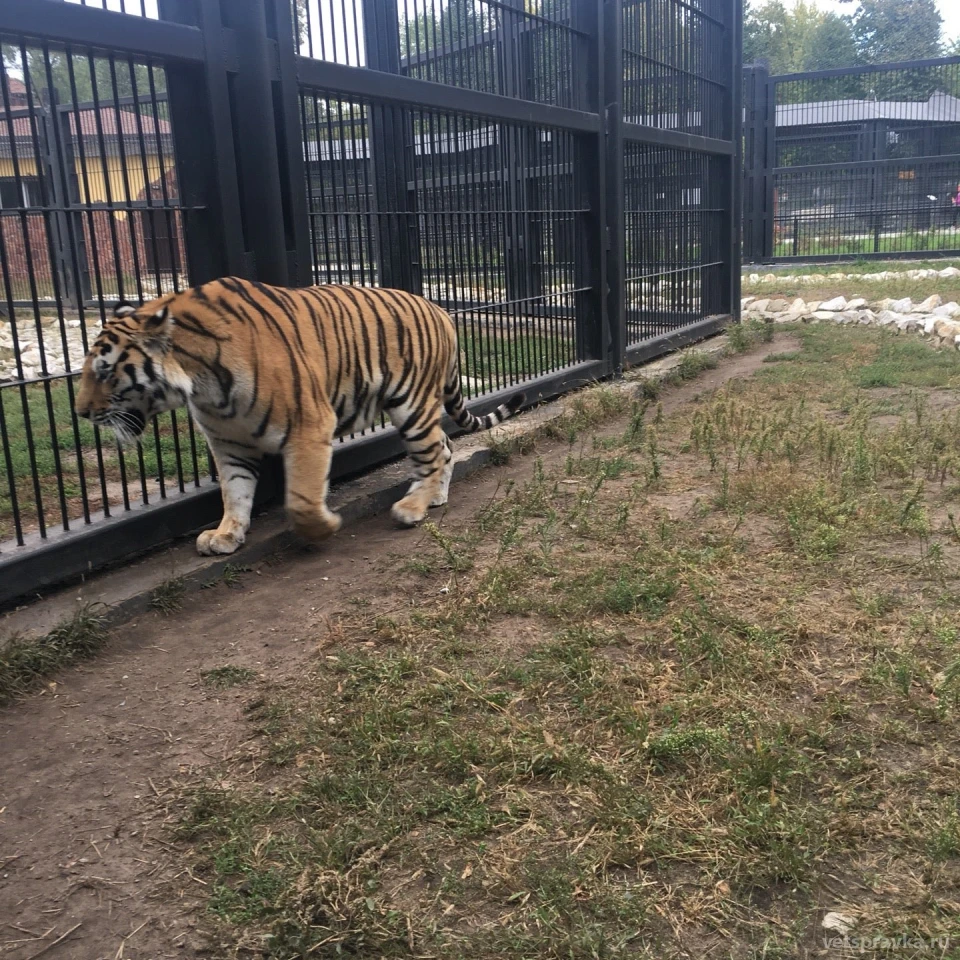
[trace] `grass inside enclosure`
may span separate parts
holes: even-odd
[[[110,503],[122,503],[121,478],[126,475],[131,501],[140,503],[141,477],[150,485],[150,501],[156,497],[156,479],[162,475],[168,490],[177,489],[181,471],[186,488],[210,475],[205,441],[198,431],[191,437],[185,410],[161,416],[145,435],[141,447],[128,449],[121,456],[110,431],[102,433],[99,453],[92,425],[74,417],[69,385],[59,380],[49,384],[3,389],[1,402],[7,441],[0,449],[0,540],[14,535],[13,502],[10,491],[10,473],[24,526],[34,530],[38,518],[37,485],[47,524],[58,525],[61,520],[61,486],[68,520],[83,517],[81,469],[92,511],[102,508],[101,467]],[[198,468],[194,472],[194,451]]]
[[[59,525],[62,514],[60,480],[68,520],[83,517],[81,465],[76,446],[81,448],[83,476],[92,510],[101,509],[100,462],[110,503],[122,504],[121,477],[126,476],[132,502],[141,502],[141,475],[147,483],[151,502],[158,494],[157,478],[162,475],[169,491],[178,488],[181,471],[186,488],[210,476],[206,444],[199,431],[191,438],[186,411],[163,415],[156,420],[157,434],[149,427],[140,448],[125,450],[123,464],[110,431],[103,433],[99,455],[91,424],[73,418],[70,387],[60,380],[47,386],[37,385],[3,390],[0,398],[7,443],[0,446],[0,540],[14,536],[13,499],[10,494],[10,473],[24,526],[33,530],[37,522],[37,485],[47,524]],[[506,335],[475,330],[462,337],[461,346],[465,394],[470,397],[558,369],[575,362],[574,345],[561,320],[544,322],[558,327],[554,332]],[[196,451],[196,477],[192,459]]]
[[[904,273],[916,269],[942,269],[949,266],[960,266],[959,260],[941,259],[921,261],[890,261],[860,260],[853,262],[785,265],[777,268],[775,282],[750,283],[750,274],[767,275],[769,268],[763,265],[748,265],[744,267],[743,295],[761,298],[800,297],[807,301],[829,299],[841,295],[847,298],[862,297],[872,302],[886,298],[899,299],[910,297],[917,305],[933,294],[939,294],[945,302],[960,301],[960,277],[912,280],[904,276],[885,280],[858,280],[861,275],[888,272]],[[805,282],[799,283],[793,278],[799,275],[817,275],[819,279],[813,283]]]
[[[408,599],[358,596],[340,619],[312,631],[320,651],[302,677],[263,682],[247,705],[250,737],[238,753],[184,790],[177,827],[184,865],[202,882],[219,941],[231,956],[600,960],[615,957],[791,957],[822,952],[824,911],[853,916],[860,937],[955,937],[960,877],[960,812],[957,805],[960,690],[960,532],[955,515],[960,489],[960,360],[873,330],[813,326],[794,331],[803,347],[772,355],[758,374],[682,403],[596,390],[511,464],[512,477],[467,525],[426,525],[418,549],[383,561],[383,582],[400,583]]]

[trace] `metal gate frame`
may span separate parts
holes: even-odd
[[[954,248],[910,250],[881,250],[881,214],[876,216],[872,229],[874,249],[856,253],[776,255],[776,226],[778,218],[778,185],[781,178],[790,175],[828,176],[834,174],[867,175],[875,189],[882,171],[900,166],[922,167],[951,162],[957,165],[956,182],[960,182],[960,153],[894,158],[878,157],[875,136],[872,157],[853,161],[827,162],[799,165],[778,165],[777,109],[781,87],[792,84],[875,77],[953,69],[953,83],[960,81],[960,56],[949,57],[771,76],[765,64],[745,66],[743,72],[743,259],[745,263],[767,264],[808,263],[834,263],[861,260],[932,259],[960,256],[960,239]],[[911,211],[916,214],[927,208],[915,207]],[[849,122],[866,124],[865,118]]]
[[[741,4],[735,0],[664,0],[711,19],[724,34],[722,49],[710,51],[717,88],[726,89],[722,138],[623,121],[623,7],[637,0],[571,0],[570,28],[587,39],[586,50],[574,66],[584,110],[442,84],[401,74],[397,39],[382,25],[397,17],[396,0],[362,0],[363,15],[380,25],[367,67],[302,57],[296,50],[290,2],[280,0],[159,0],[160,21],[52,0],[4,0],[0,7],[0,35],[26,36],[40,43],[67,44],[156,59],[165,63],[190,282],[196,284],[228,274],[296,287],[313,282],[298,93],[302,86],[374,102],[384,107],[373,136],[389,144],[391,107],[451,111],[519,125],[545,125],[575,136],[577,180],[586,211],[577,252],[576,363],[524,385],[531,405],[618,373],[623,369],[702,338],[739,319],[740,229]],[[701,195],[719,217],[722,251],[713,314],[675,325],[666,332],[628,346],[624,230],[624,152],[630,144],[653,145],[708,158],[709,179]],[[71,529],[24,535],[21,545],[0,544],[0,605],[91,573],[217,521],[221,511],[219,487],[210,481],[201,488],[109,517],[94,514]],[[343,445],[334,458],[332,479],[354,474],[402,454],[398,435],[385,430]],[[407,252],[384,245],[384,274],[400,285],[416,285],[403,270]],[[261,475],[258,504],[276,502],[283,488],[280,466]],[[482,395],[469,405],[476,415],[495,409],[514,388]],[[382,177],[376,187],[388,198],[406,186]],[[247,213],[256,211],[256,229],[249,228]],[[232,99],[245,109],[231,110]]]

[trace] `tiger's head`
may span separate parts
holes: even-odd
[[[117,303],[112,320],[108,320],[92,345],[83,365],[75,407],[77,415],[90,420],[96,426],[112,428],[121,444],[139,440],[151,418],[157,414],[185,404],[186,396],[183,390],[170,383],[164,372],[164,358],[170,352],[173,321],[169,305],[170,296],[138,307],[125,302]]]

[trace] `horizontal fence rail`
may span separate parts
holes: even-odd
[[[735,0],[122,0],[109,11],[100,0],[3,0],[0,11],[0,606],[217,521],[220,503],[215,464],[186,409],[159,417],[138,448],[124,450],[74,414],[76,378],[88,347],[118,298],[143,301],[227,274],[283,285],[338,283],[400,288],[423,295],[448,310],[458,329],[464,392],[476,413],[488,412],[521,384],[531,401],[552,397],[714,332],[737,317],[739,304],[740,12]],[[403,453],[394,428],[382,425],[339,442],[333,477],[347,476]],[[262,477],[258,500],[271,503],[282,487],[279,469]]]
[[[960,254],[960,57],[771,77],[760,67],[746,70],[744,258],[753,261],[803,260],[814,261],[907,256],[944,256]]]

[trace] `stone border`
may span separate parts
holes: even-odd
[[[743,318],[776,323],[800,322],[809,323],[827,322],[888,327],[898,333],[917,333],[934,338],[939,346],[960,349],[960,304],[954,301],[945,304],[939,294],[934,294],[915,305],[910,298],[894,299],[888,298],[871,302],[859,297],[848,300],[841,295],[825,301],[804,301],[801,297],[789,302],[785,299],[742,298]]]
[[[742,282],[754,285],[758,284],[787,282],[805,285],[821,285],[838,281],[854,281],[877,282],[895,280],[960,279],[960,268],[951,266],[940,270],[929,268],[900,271],[884,271],[872,273],[846,273],[836,272],[827,274],[821,273],[800,274],[778,273],[769,273],[762,275],[756,272],[742,275]]]

